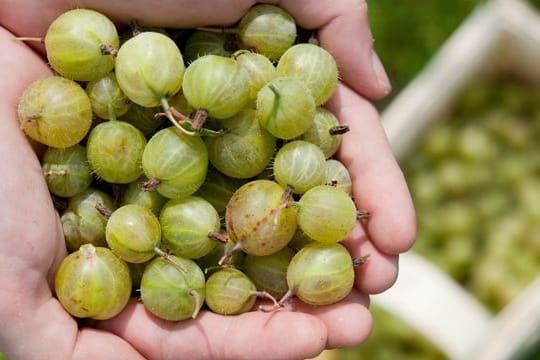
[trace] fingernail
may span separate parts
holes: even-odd
[[[379,85],[384,91],[386,93],[390,92],[391,88],[391,84],[387,74],[381,61],[376,52],[372,50],[372,57],[371,61],[372,63],[372,68],[374,72],[377,79]]]

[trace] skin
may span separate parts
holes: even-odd
[[[377,61],[369,28],[365,1],[346,0],[298,1],[293,0],[273,1],[288,9],[303,27],[317,30],[321,45],[329,50],[338,60],[342,82],[327,107],[337,115],[341,122],[350,126],[352,130],[344,137],[339,156],[352,172],[356,206],[372,213],[369,221],[360,223],[345,243],[354,257],[369,254],[369,261],[357,270],[356,288],[346,300],[334,305],[316,308],[292,301],[284,310],[272,313],[251,312],[238,316],[226,317],[203,311],[196,320],[172,323],[153,318],[135,299],[117,318],[100,322],[76,321],[65,312],[52,293],[53,276],[66,251],[60,223],[47,190],[36,153],[19,128],[16,112],[18,98],[28,83],[52,74],[44,59],[41,45],[13,42],[13,36],[43,36],[50,22],[63,11],[76,7],[95,8],[121,23],[136,17],[142,25],[189,27],[202,25],[233,24],[255,1],[218,1],[163,0],[148,6],[141,0],[127,2],[98,0],[79,1],[31,0],[26,1],[4,0],[0,4],[0,69],[2,89],[0,100],[0,153],[7,154],[0,163],[1,184],[0,191],[0,324],[0,348],[12,359],[71,359],[88,358],[151,359],[185,358],[212,359],[266,358],[270,353],[275,358],[301,359],[315,356],[327,348],[359,345],[368,337],[372,327],[372,318],[368,308],[370,294],[381,292],[393,285],[398,272],[398,256],[413,244],[416,233],[415,213],[403,175],[392,154],[375,108],[367,101],[383,97],[391,90],[383,68]]]

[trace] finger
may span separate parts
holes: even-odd
[[[357,346],[365,341],[369,336],[372,330],[373,324],[373,320],[371,314],[368,309],[369,303],[369,298],[357,290],[353,290],[350,295],[345,299],[335,304],[324,306],[312,306],[304,303],[297,299],[294,299],[286,305],[286,309],[313,315],[322,321],[325,325],[328,335],[326,348],[337,348]]]
[[[328,104],[328,108],[339,118],[342,123],[350,126],[350,131],[344,135],[338,156],[343,163],[347,166],[353,178],[353,194],[357,207],[370,213],[370,217],[365,226],[367,235],[377,249],[383,253],[396,254],[406,251],[413,244],[416,234],[416,222],[414,209],[404,176],[393,155],[375,109],[370,103],[360,97],[345,85],[340,85]]]
[[[366,294],[378,294],[388,289],[395,283],[398,273],[398,256],[385,254],[378,250],[368,239],[362,226],[358,224],[348,238],[342,242],[347,248],[354,259],[364,259],[364,262],[358,265],[355,270],[356,274],[355,283],[357,289]]]
[[[329,51],[337,60],[341,79],[360,94],[370,99],[379,99],[387,95],[391,89],[390,82],[382,64],[373,47],[373,38],[369,27],[367,2],[362,0],[332,1],[334,0],[316,1],[281,0],[283,1],[263,1],[269,3],[278,3],[292,14],[299,25],[307,29],[318,29],[318,38],[320,45]]]
[[[144,0],[122,1],[96,0],[74,0],[72,1],[48,1],[48,6],[41,6],[44,11],[35,11],[35,7],[42,4],[42,2],[30,1],[4,6],[0,5],[0,23],[9,28],[15,33],[26,36],[44,36],[50,23],[61,13],[74,8],[87,8],[96,10],[106,15],[116,22],[125,23],[135,19],[142,25],[149,26],[157,26],[175,28],[191,28],[203,25],[232,25],[256,2],[252,0],[242,0],[230,1],[224,0],[202,1],[180,0],[167,0],[150,3]]]
[[[127,342],[123,339],[111,333],[101,330],[90,328],[84,328],[78,333],[76,345],[73,349],[72,359],[103,359],[104,356],[117,359],[144,360],[144,357],[140,354]],[[99,343],[99,347],[95,345]]]
[[[327,341],[327,332],[324,322],[313,316],[299,312],[280,311],[269,313],[254,311],[235,316],[224,316],[203,310],[196,319],[173,322],[158,319],[145,310],[144,305],[133,300],[124,311],[114,319],[102,322],[96,326],[112,332],[127,340],[131,344],[144,356],[149,359],[175,359],[179,358],[202,359],[260,359],[302,359],[316,356],[325,348]]]
[[[365,0],[331,1],[301,1],[292,0],[277,1],[261,1],[261,2],[278,3],[292,14],[300,26],[310,29],[319,29],[318,34],[321,45],[330,51],[337,60],[342,79],[359,93],[370,99],[378,99],[390,93],[391,86],[383,66],[373,48],[373,40],[369,26],[367,4]],[[248,0],[229,1],[223,0],[205,1],[173,0],[162,1],[152,4],[152,9],[148,12],[148,2],[141,0],[127,2],[100,0],[78,0],[69,2],[49,1],[48,6],[42,6],[43,11],[38,12],[34,11],[35,5],[31,0],[15,6],[6,6],[0,10],[0,22],[17,34],[27,36],[44,36],[49,25],[58,15],[71,8],[90,8],[102,12],[117,22],[126,23],[136,18],[142,25],[178,28],[191,28],[204,25],[233,25],[256,1]]]

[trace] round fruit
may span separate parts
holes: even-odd
[[[209,236],[211,232],[219,232],[221,223],[219,215],[212,205],[207,201],[202,198],[194,196],[190,196],[182,199],[173,199],[166,203],[161,212],[159,219],[161,225],[163,237],[163,244],[174,254],[181,257],[193,259],[201,257],[209,253],[218,243]]]
[[[266,84],[259,92],[257,96],[256,107],[256,116],[262,127],[276,137],[282,139],[292,139],[301,135],[312,126],[316,108],[314,100],[309,90],[302,81],[291,77],[278,77]]]
[[[234,53],[234,56],[238,62],[248,73],[251,85],[250,95],[249,96],[250,100],[249,105],[254,107],[259,90],[270,81],[277,76],[276,68],[266,56],[245,50],[241,50]]]
[[[220,121],[221,126],[228,130],[218,136],[206,137],[205,141],[208,151],[209,160],[213,166],[226,175],[234,178],[243,179],[254,177],[263,171],[268,165],[274,154],[276,146],[276,141],[275,137],[262,128],[255,117],[255,110],[249,109],[245,109],[238,114],[230,118]]]
[[[159,32],[148,31],[140,33],[126,41],[120,48],[116,58],[115,72],[120,87],[131,101],[145,107],[155,107],[161,105],[163,100],[175,95],[181,88],[185,69],[183,58],[177,46],[171,38]]]
[[[246,181],[229,177],[221,173],[221,172],[210,166],[209,168],[204,182],[195,194],[196,195],[201,197],[210,202],[220,215],[224,215],[227,204],[235,191],[246,182]]]
[[[133,182],[129,183],[122,193],[120,201],[121,206],[129,204],[136,204],[147,208],[153,212],[157,216],[158,216],[164,204],[166,203],[168,199],[164,197],[156,191],[144,191],[142,188],[143,184],[148,180],[145,176],[141,176],[140,178]]]
[[[294,192],[298,194],[303,194],[312,187],[323,184],[325,177],[325,170],[326,162],[324,154],[318,146],[312,143],[301,140],[296,140],[285,144],[278,151],[275,156],[273,169],[275,180],[282,186],[291,186]]]
[[[69,200],[67,209],[62,214],[61,219],[66,245],[69,251],[77,250],[82,245],[88,243],[98,246],[106,246],[105,231],[107,221],[107,217],[103,212],[103,210],[109,214],[113,212],[116,208],[114,201],[111,196],[99,190],[93,188],[89,188],[79,194],[72,197]]]
[[[78,251],[72,253],[63,259],[56,274],[54,283],[56,296],[66,311],[75,317],[102,320],[110,319],[118,314],[126,305],[130,297],[132,288],[131,278],[127,264],[116,256],[107,248],[94,246],[90,244],[85,244],[80,247]]]
[[[168,198],[180,198],[188,196],[196,192],[204,181],[208,167],[208,155],[206,147],[202,139],[198,136],[189,136],[174,127],[169,127],[154,134],[146,146],[143,153],[142,163],[143,171],[150,181],[146,183],[146,187],[150,190],[154,188],[162,195]]]
[[[338,150],[341,143],[341,133],[333,134],[334,129],[339,129],[339,122],[336,116],[331,112],[322,107],[317,107],[314,118],[313,125],[306,132],[302,134],[301,139],[312,143],[318,146],[323,152],[326,158],[332,157]]]
[[[249,77],[247,72],[236,60],[226,57],[214,55],[205,55],[197,59],[190,64],[186,70],[182,87],[183,93],[188,102],[196,109],[206,111],[208,115],[213,118],[220,119],[231,117],[243,109],[249,99],[250,85]]]
[[[302,195],[298,203],[298,225],[309,237],[317,241],[325,243],[331,243],[343,240],[353,229],[357,221],[357,212],[355,204],[349,195],[342,191],[332,186],[326,185],[320,185],[312,188]]]
[[[254,306],[256,299],[256,295],[257,289],[251,280],[243,273],[239,270],[234,268],[224,268],[210,275],[206,283],[206,303],[213,312],[224,315],[237,315],[249,311]]]
[[[56,18],[48,28],[44,41],[48,61],[52,68],[63,77],[78,81],[89,81],[99,79],[112,71],[115,64],[114,54],[119,46],[119,37],[114,23],[104,15],[96,11],[88,9],[74,9],[65,12]]]
[[[146,139],[143,133],[134,126],[128,123],[120,121],[107,121],[98,125],[91,130],[86,147],[88,160],[96,175],[108,182],[126,184],[136,180],[142,175],[141,163],[144,149],[146,144]]]
[[[280,304],[284,302],[293,294],[306,303],[312,305],[328,305],[338,302],[347,296],[353,288],[355,275],[354,270],[353,261],[348,251],[340,244],[323,244],[314,242],[304,246],[292,259],[287,270],[287,281],[289,288],[289,293],[280,300]]]
[[[282,55],[277,66],[277,71],[279,76],[291,76],[302,80],[310,90],[315,100],[316,105],[322,105],[329,99],[337,86],[338,80],[338,71],[336,61],[328,51],[316,45],[308,43],[301,43],[291,47]]]
[[[76,195],[87,189],[90,185],[93,179],[91,170],[87,164],[86,149],[82,146],[78,144],[63,149],[53,148],[48,148],[43,155],[42,162],[42,168],[49,191],[55,195],[68,198]]]
[[[325,179],[324,184],[331,185],[345,192],[350,196],[352,195],[352,181],[351,176],[348,170],[344,164],[338,160],[334,159],[326,159],[326,164]]]
[[[188,64],[200,57],[209,54],[227,57],[231,55],[231,53],[228,49],[229,35],[222,33],[199,30],[195,30],[185,41],[183,56]]]
[[[238,26],[238,35],[244,47],[257,51],[273,61],[278,59],[289,47],[293,45],[297,35],[295,20],[287,11],[278,6],[267,4],[259,4],[250,8],[242,18]]]
[[[142,276],[140,289],[142,302],[147,309],[156,316],[162,319],[173,321],[178,321],[190,318],[196,318],[200,309],[204,303],[205,295],[205,278],[203,272],[196,263],[191,260],[167,254],[167,258],[157,257],[148,264],[145,269]]]
[[[161,239],[161,231],[160,224],[156,216],[147,208],[134,204],[129,204],[116,209],[109,218],[106,225],[106,240],[109,247],[115,254],[127,262],[136,263],[141,263],[150,260],[155,254],[155,249],[158,245]]]
[[[20,97],[18,107],[18,118],[24,132],[31,138],[50,147],[63,148],[69,147],[78,143],[88,134],[92,121],[92,109],[88,95],[77,82],[58,76],[52,76],[34,81],[28,86]]]
[[[286,247],[281,250],[271,255],[263,256],[258,256],[246,255],[244,263],[244,272],[253,282],[258,290],[265,291],[277,298],[281,298],[288,291],[288,287],[286,277],[287,269],[291,260],[295,254],[295,251],[290,248]]]
[[[111,120],[116,120],[118,116],[124,115],[128,111],[132,104],[122,91],[119,86],[114,73],[110,73],[103,77],[89,82],[86,86],[86,90],[89,96],[94,114],[102,119]]]
[[[271,180],[255,180],[247,183],[241,187],[234,193],[227,206],[225,217],[227,232],[231,240],[235,242],[237,247],[252,255],[262,256],[274,253],[284,248],[293,236],[297,228],[295,207],[285,206],[290,199],[283,187]]]

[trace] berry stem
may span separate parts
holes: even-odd
[[[167,253],[155,246],[154,251],[154,252],[164,260],[170,264],[174,267],[180,272],[182,273],[186,273],[187,272],[185,268],[183,267],[177,262]]]
[[[221,266],[233,256],[234,254],[235,253],[242,250],[243,248],[243,243],[242,241],[238,241],[232,248],[225,252],[225,253],[222,257],[218,262],[218,265]]]
[[[360,266],[366,263],[370,255],[368,254],[363,256],[357,257],[352,259],[353,266],[356,267]]]
[[[118,52],[118,50],[111,45],[109,44],[102,44],[100,47],[101,53],[104,55],[109,55],[115,58]]]
[[[291,201],[289,200],[293,193],[293,187],[289,185],[286,185],[285,189],[280,202],[280,205],[276,208],[271,211],[271,215],[274,219],[274,223],[277,224],[278,218],[278,216],[281,210],[290,206],[291,205]]]
[[[265,291],[254,291],[252,294],[257,297],[267,299],[272,301],[273,305],[269,306],[259,305],[258,309],[264,312],[269,312],[274,311],[282,307],[272,295]]]
[[[195,307],[194,311],[192,315],[192,317],[194,320],[197,316],[201,307],[202,307],[202,302],[203,300],[199,293],[195,290],[194,289],[190,289],[188,292],[188,295],[193,297],[195,300]]]
[[[94,206],[99,213],[107,219],[109,219],[113,212],[101,203],[96,203]]]
[[[358,212],[357,210],[357,214],[356,216],[357,220],[368,220],[370,217],[370,213],[367,211],[363,210],[359,210]]]
[[[44,43],[44,38],[42,37],[14,37],[13,40],[16,41],[34,41],[42,43]]]
[[[338,126],[334,126],[329,129],[329,134],[332,135],[341,135],[346,133],[350,131],[350,127],[347,125],[336,125]]]
[[[171,108],[169,104],[167,99],[164,97],[160,100],[165,115],[174,126],[187,135],[193,136],[197,134],[198,133],[194,131],[190,131],[183,127],[174,117],[172,113]]]
[[[226,244],[229,240],[229,238],[227,236],[215,231],[210,231],[208,235],[209,238],[223,244]]]
[[[63,169],[61,170],[54,170],[44,171],[43,173],[45,177],[47,177],[53,175],[63,176],[67,175],[67,170]]]
[[[146,192],[150,191],[154,191],[158,187],[161,182],[159,179],[150,179],[150,180],[143,182],[142,182],[140,186],[142,191]]]
[[[117,119],[116,113],[116,109],[115,105],[111,102],[109,102],[107,106],[108,113],[108,117],[110,121],[116,121]]]
[[[203,127],[204,123],[205,123],[208,116],[208,114],[207,110],[203,109],[198,109],[195,114],[192,121],[192,127],[193,127],[195,131],[200,132]]]
[[[136,19],[133,19],[129,21],[129,25],[131,32],[132,36],[135,36],[141,33],[142,30],[141,27]]]
[[[281,307],[285,303],[292,299],[295,295],[295,290],[293,289],[289,289],[285,294],[278,302],[278,303],[280,306]]]

